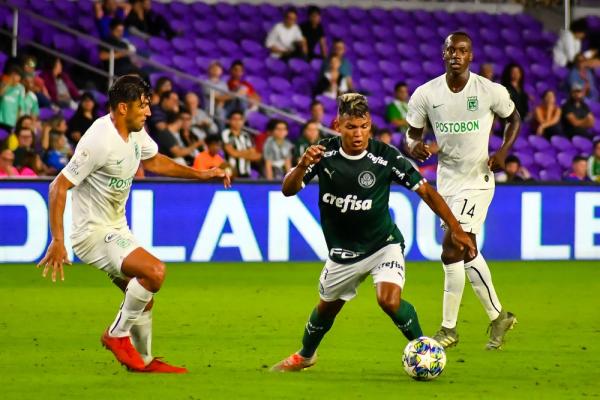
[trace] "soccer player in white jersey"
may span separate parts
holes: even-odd
[[[102,344],[114,354],[118,361],[132,371],[149,372],[184,373],[187,369],[170,365],[151,355],[153,295],[161,288],[165,275],[165,264],[138,245],[127,225],[125,214],[125,206],[134,176],[141,162],[146,170],[160,175],[200,180],[220,179],[226,187],[230,187],[230,178],[223,170],[216,168],[205,171],[199,171],[178,164],[169,158],[158,153],[157,145],[147,134],[144,124],[150,113],[150,88],[139,76],[127,75],[118,79],[109,90],[110,113],[96,120],[83,136],[70,162],[50,185],[49,198],[50,225],[52,240],[38,267],[44,266],[43,277],[51,271],[52,281],[56,281],[57,273],[64,280],[63,264],[70,264],[64,242],[63,220],[67,191],[72,188],[73,226],[71,237],[75,254],[83,261],[107,273],[113,282],[124,291],[125,297],[114,321],[101,337]]]
[[[469,66],[473,58],[471,38],[465,32],[454,32],[445,39],[443,51],[446,73],[428,82],[416,89],[409,102],[407,139],[411,155],[420,162],[431,156],[430,147],[422,142],[422,134],[428,120],[431,124],[439,147],[437,181],[437,188],[465,230],[476,244],[476,235],[480,232],[494,193],[494,171],[504,168],[504,161],[518,134],[520,123],[520,117],[506,89],[500,85],[469,71]],[[477,296],[481,302],[491,321],[490,337],[486,349],[499,349],[506,333],[516,322],[515,316],[502,308],[493,284],[489,267],[480,252],[473,258],[456,248],[445,231],[441,258],[444,265],[445,279],[443,302],[443,320],[440,329],[434,338],[447,348],[458,343],[456,326],[465,280],[465,271]],[[493,155],[488,155],[488,143],[495,114],[505,121],[504,138],[501,148]]]

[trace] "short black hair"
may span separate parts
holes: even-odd
[[[305,132],[309,125],[312,124],[318,124],[318,121],[317,121],[313,119],[309,119],[303,124],[301,128],[301,132]]]
[[[334,37],[333,41],[332,41],[334,44],[340,42],[344,43],[343,39],[339,37]]]
[[[319,105],[323,106],[323,103],[321,101],[317,100],[313,100],[310,105],[310,109],[311,109],[317,105]]]
[[[244,118],[244,113],[243,111],[238,109],[235,109],[229,113],[227,117],[229,119],[234,115],[238,114],[239,115],[243,118]]]
[[[269,132],[274,130],[280,122],[285,122],[281,120],[276,118],[270,118],[266,125],[266,131],[268,131]]]
[[[364,95],[357,93],[347,93],[342,95],[338,96],[337,100],[338,104],[338,115],[341,116],[347,115],[348,116],[359,117],[363,117],[369,113],[369,108],[367,99]]]
[[[109,26],[110,31],[111,31],[118,26],[125,25],[123,21],[118,18],[115,18],[110,21]]]
[[[169,99],[173,93],[175,93],[174,91],[170,90],[171,91],[166,91],[161,94],[159,100],[159,104],[160,104],[165,100]]]
[[[149,84],[137,75],[124,75],[116,80],[108,91],[109,105],[111,109],[115,110],[119,103],[126,103],[128,104],[141,99],[143,97],[150,99],[151,92]]]
[[[176,122],[182,118],[181,113],[175,112],[168,112],[166,118],[166,123],[168,124],[172,124]]]
[[[579,155],[577,155],[573,157],[572,163],[575,163],[581,161],[586,161],[587,163],[587,158],[585,156]]]
[[[591,146],[595,149],[600,143],[600,139],[598,139],[593,142],[593,146]]]
[[[284,16],[286,16],[291,13],[294,13],[296,15],[298,14],[296,8],[294,7],[288,7],[284,12]]]
[[[154,90],[156,91],[161,87],[167,82],[171,82],[171,80],[169,77],[165,76],[162,76],[158,78],[154,86]]]
[[[220,143],[222,140],[220,136],[215,134],[210,134],[205,137],[204,141],[207,146],[214,143]]]
[[[24,72],[20,65],[19,65],[15,63],[8,65],[8,66],[5,71],[5,74],[8,75],[17,74],[23,78],[24,74]]]
[[[521,163],[520,160],[516,155],[512,154],[508,156],[507,156],[505,160],[505,164],[512,163],[517,163],[520,167]]]
[[[390,129],[386,128],[381,128],[383,129],[379,129],[376,134],[378,136],[384,135],[386,134],[391,136],[392,135],[392,131]]]
[[[408,87],[407,83],[404,81],[399,81],[401,82],[397,82],[394,87],[394,91],[397,91],[399,88],[404,87]]]
[[[244,67],[244,63],[239,59],[237,59],[233,61],[230,66],[230,69],[232,69],[236,66],[239,66]]]
[[[588,29],[587,19],[583,18],[579,18],[571,22],[569,29],[571,32],[576,33],[580,32],[583,33],[587,33]]]
[[[472,43],[472,39],[470,35],[466,32],[462,31],[452,31],[448,36],[448,37],[453,36],[461,36],[466,38],[471,43]]]
[[[318,6],[312,5],[308,7],[307,12],[307,13],[309,16],[313,14],[314,13],[321,14],[321,10]]]

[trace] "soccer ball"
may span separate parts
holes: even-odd
[[[409,342],[405,348],[403,354],[403,366],[406,373],[414,379],[419,380],[432,380],[439,376],[442,372],[446,363],[446,357],[444,349],[438,342],[431,338],[423,336]]]

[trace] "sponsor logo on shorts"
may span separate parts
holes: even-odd
[[[105,236],[104,241],[107,243],[109,243],[117,239],[120,235],[117,233],[109,233]]]
[[[338,197],[330,193],[325,193],[322,198],[323,203],[328,204],[340,209],[341,213],[345,213],[349,210],[356,211],[369,211],[372,207],[372,199],[359,200],[357,196],[352,194],[349,194],[344,197]]]
[[[374,186],[376,182],[376,178],[374,174],[370,171],[364,171],[359,174],[358,178],[358,182],[360,186],[367,189],[372,187]]]

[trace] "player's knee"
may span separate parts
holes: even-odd
[[[400,303],[400,298],[396,296],[379,296],[377,299],[379,305],[384,312],[389,315],[392,315],[396,313],[399,307]]]
[[[441,256],[442,262],[445,264],[449,264],[457,262],[464,260],[465,254],[465,249],[461,250],[453,243],[443,245],[443,250]]]
[[[149,269],[147,278],[151,287],[150,290],[156,292],[160,289],[165,278],[166,269],[165,265],[161,262],[157,262],[156,264],[152,265]]]

